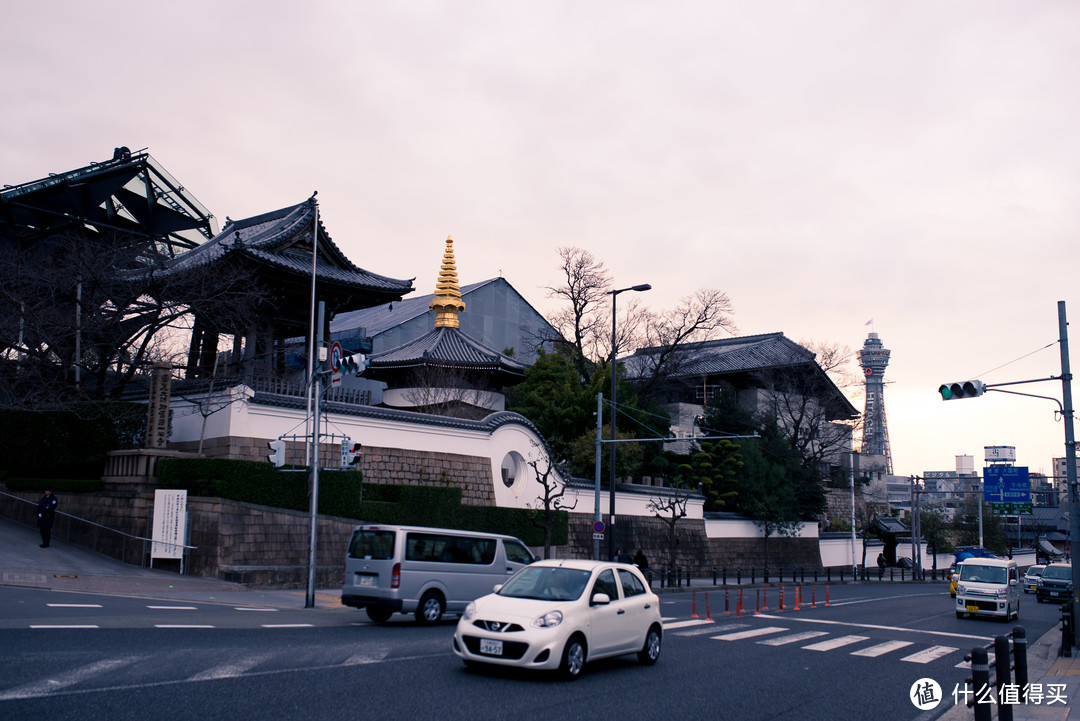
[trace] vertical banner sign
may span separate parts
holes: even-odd
[[[181,559],[186,535],[186,490],[169,490],[155,489],[151,558]]]
[[[149,397],[146,431],[144,442],[145,448],[165,448],[168,442],[169,420],[169,404],[171,373],[171,365],[165,365],[155,364],[151,377],[151,387]]]

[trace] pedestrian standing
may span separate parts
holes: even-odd
[[[51,533],[55,518],[55,513],[58,502],[51,487],[45,489],[44,495],[39,501],[37,507],[37,522],[41,535],[42,541],[41,548],[46,548],[50,547]]]
[[[883,553],[879,553],[877,560],[877,564],[879,568],[879,580],[883,580],[884,571],[887,565],[887,560]]]

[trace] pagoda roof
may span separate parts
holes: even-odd
[[[314,196],[304,202],[241,220],[226,219],[226,224],[220,233],[209,241],[171,262],[166,272],[173,273],[218,262],[227,257],[244,257],[266,268],[288,276],[310,278],[312,271],[312,228],[317,208]],[[318,238],[318,257],[315,264],[317,279],[341,290],[360,290],[377,295],[376,303],[395,301],[413,290],[412,280],[395,279],[373,273],[353,264],[333,241],[319,219]]]
[[[528,365],[494,350],[469,336],[456,327],[439,327],[415,340],[369,358],[366,376],[377,379],[400,375],[401,371],[424,367],[460,369],[464,370],[493,372],[510,380],[523,378]]]

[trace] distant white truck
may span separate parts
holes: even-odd
[[[1020,595],[1019,575],[1017,562],[1012,559],[984,558],[969,558],[959,563],[955,607],[957,618],[962,618],[966,615],[996,617],[1006,620],[1019,617]]]

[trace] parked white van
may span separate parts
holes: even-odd
[[[388,620],[394,612],[415,613],[417,622],[433,625],[445,613],[461,614],[470,601],[492,592],[493,588],[536,559],[523,542],[511,536],[459,530],[377,524],[361,524],[354,530],[346,554],[341,600],[344,605],[365,609],[370,619],[380,623]]]
[[[957,617],[962,618],[966,612],[974,616],[995,616],[1006,620],[1019,617],[1020,591],[1018,568],[1015,560],[1008,559],[970,558],[960,563],[955,608]]]

